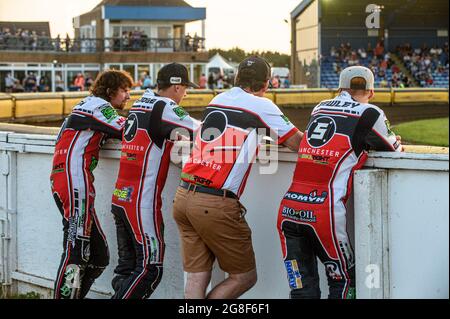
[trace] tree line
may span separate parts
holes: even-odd
[[[217,53],[218,53],[227,60],[237,63],[241,61],[245,58],[251,55],[257,55],[263,57],[274,67],[288,67],[289,69],[290,63],[290,55],[277,52],[267,51],[257,51],[245,52],[244,50],[237,47],[227,50],[219,49],[215,48],[209,50],[209,59]]]

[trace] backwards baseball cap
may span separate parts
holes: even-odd
[[[270,79],[271,69],[270,65],[264,58],[257,56],[252,56],[245,59],[239,64],[238,71],[238,76],[242,79],[247,79],[248,76],[255,80],[264,82]],[[245,72],[248,70],[253,70],[253,72]]]
[[[189,80],[188,72],[187,68],[183,65],[178,63],[173,63],[163,66],[159,71],[157,77],[157,82],[158,86],[182,85],[195,88],[199,88],[199,86]]]
[[[374,90],[374,76],[371,70],[365,67],[361,66],[352,66],[348,67],[341,71],[340,75],[339,84],[339,88],[343,89],[364,90]],[[353,78],[363,78],[365,81],[365,86],[356,85],[356,86],[351,83]]]

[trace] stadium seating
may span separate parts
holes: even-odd
[[[337,63],[341,70],[349,66],[348,62],[334,56],[324,56],[321,61],[320,82],[320,86],[323,88],[337,88],[339,83],[339,72],[336,72],[333,64]],[[448,63],[440,73],[436,68],[432,68],[430,75],[433,83],[428,83],[424,80],[420,79],[416,79],[421,87],[444,88],[449,88],[449,69]],[[375,78],[375,87],[391,87],[393,74],[392,70],[388,66],[384,78],[380,78],[378,74],[374,74]],[[358,65],[369,67],[372,60],[372,56],[369,56],[365,58],[358,57],[359,62]],[[405,68],[410,70],[410,63],[406,63]],[[396,54],[401,58],[403,55],[396,51]]]

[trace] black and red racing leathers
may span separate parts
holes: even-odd
[[[165,247],[163,230],[162,201],[161,196],[168,172],[173,141],[177,136],[177,132],[192,139],[193,132],[199,125],[198,121],[192,119],[186,111],[172,100],[155,94],[149,88],[140,99],[136,101],[131,109],[124,128],[119,171],[115,189],[112,198],[112,211],[116,225],[119,259],[118,265],[115,269],[112,284],[115,291],[113,299],[141,299],[150,297],[161,280]]]
[[[367,158],[367,149],[383,151],[401,151],[402,147],[389,127],[389,123],[382,110],[371,104],[358,103],[347,92],[343,92],[334,99],[321,102],[313,109],[311,118],[300,145],[297,163],[292,183],[279,208],[277,225],[281,242],[281,246],[292,298],[320,298],[319,278],[317,266],[317,256],[325,266],[330,290],[328,298],[351,298],[355,296],[355,263],[354,252],[347,233],[346,222],[346,202],[351,192],[353,172],[362,167]]]
[[[97,165],[101,146],[107,138],[120,138],[125,119],[118,115],[110,103],[99,97],[89,96],[76,105],[62,126],[56,142],[53,164],[53,169],[50,176],[52,193],[63,218],[63,224],[64,238],[63,242],[64,250],[55,283],[54,298],[83,298],[88,292],[95,279],[100,275],[109,262],[109,255],[106,239],[101,229],[95,212],[94,203],[95,195],[93,171]]]

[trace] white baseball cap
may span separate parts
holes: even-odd
[[[365,67],[361,66],[352,66],[348,67],[341,71],[340,75],[339,84],[339,88],[344,89],[363,89],[361,88],[357,88],[351,87],[351,80],[356,77],[364,78],[366,85],[365,90],[374,90],[374,76],[371,70]]]

